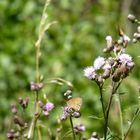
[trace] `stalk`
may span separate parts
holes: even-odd
[[[107,139],[107,134],[108,122],[110,110],[113,98],[113,96],[117,91],[117,90],[119,87],[122,81],[121,79],[117,86],[114,85],[116,85],[115,82],[112,81],[111,88],[112,86],[111,93],[108,104],[106,112],[105,121],[105,140]]]
[[[73,135],[73,140],[76,140],[76,138],[73,125],[72,117],[70,115],[69,119],[70,117],[70,122]]]
[[[40,59],[41,53],[40,49],[42,40],[44,36],[45,31],[49,29],[49,28],[52,23],[47,23],[46,21],[48,17],[47,12],[46,14],[46,10],[50,2],[50,0],[46,0],[42,15],[41,22],[40,20],[39,30],[38,39],[35,44],[36,52],[35,60],[36,62],[36,83],[39,84],[40,82],[40,67],[39,69],[40,63]],[[40,115],[38,115],[38,105],[39,91],[36,91],[35,94],[35,101],[34,105],[35,107],[34,111],[34,115],[32,119],[32,120],[28,133],[27,138],[29,139],[33,139],[35,134],[35,130],[37,121]]]
[[[125,135],[123,140],[127,140],[126,139],[133,125],[140,113],[140,109],[138,107],[138,110],[136,114],[134,116],[128,129]]]

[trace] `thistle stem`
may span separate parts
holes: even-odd
[[[119,110],[120,121],[121,129],[121,139],[123,140],[124,138],[124,134],[123,125],[123,121],[122,112],[120,100],[120,95],[118,95],[117,98]]]
[[[69,119],[70,117],[70,122],[73,135],[73,140],[76,140],[75,131],[74,133],[74,128],[72,118],[70,115]]]
[[[114,85],[116,85],[115,82],[112,81],[111,88],[112,86],[111,93],[108,104],[106,112],[105,121],[105,134],[104,139],[106,140],[107,136],[107,134],[108,122],[110,110],[113,98],[113,96],[117,91],[117,90],[119,87],[122,81],[121,79],[117,86]]]
[[[101,100],[102,109],[104,118],[105,120],[105,109],[103,96],[103,85],[99,85],[100,97],[100,102]]]
[[[123,140],[126,140],[127,137],[135,121],[139,115],[140,113],[140,109],[138,107],[138,110],[136,114],[134,116],[128,129],[125,135]]]

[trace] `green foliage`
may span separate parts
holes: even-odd
[[[105,0],[101,1],[97,0],[52,0],[52,2],[48,9],[49,16],[49,20],[58,22],[52,26],[46,34],[42,47],[42,54],[40,66],[41,72],[45,78],[60,77],[72,82],[74,86],[74,95],[79,96],[83,98],[83,105],[81,110],[82,114],[81,122],[82,122],[86,125],[88,133],[85,135],[90,135],[92,131],[96,131],[100,133],[102,130],[100,123],[100,119],[95,119],[91,116],[96,116],[100,118],[101,114],[101,106],[99,101],[98,90],[95,84],[87,80],[83,75],[83,68],[91,64],[91,60],[102,53],[102,50],[105,45],[105,35],[112,35],[115,39],[118,34],[118,27],[129,28],[125,26],[126,22],[123,12],[125,13],[125,9],[119,7],[123,1],[117,1]],[[30,81],[35,81],[35,42],[37,38],[38,27],[40,20],[44,4],[44,0],[1,0],[0,3],[0,93],[0,107],[1,105],[0,114],[0,138],[1,140],[5,139],[5,135],[10,123],[11,116],[11,112],[9,112],[10,104],[17,101],[14,100],[22,96],[26,97],[30,95],[29,85]],[[129,107],[134,106],[137,102],[138,87],[140,75],[139,70],[140,66],[139,61],[139,56],[138,45],[130,47],[129,51],[132,55],[136,63],[136,67],[128,80],[126,79],[120,92],[127,92],[123,96],[122,103],[123,101],[122,107],[126,114],[124,114],[126,118],[134,112],[132,108],[129,111]],[[60,114],[60,109],[63,103],[63,97],[62,95],[65,91],[65,87],[61,88],[58,86],[48,86],[44,91],[55,104],[58,108],[56,112],[52,115],[53,117],[49,119],[51,125],[55,126],[57,121],[56,119],[58,114]],[[138,140],[139,135],[138,122],[133,130],[133,127],[131,135],[133,139]],[[28,109],[27,118],[30,119],[32,109]],[[118,129],[116,121],[116,126],[111,126]],[[43,118],[44,123],[47,120],[46,118]],[[112,112],[111,118],[114,117]],[[47,130],[44,130],[44,135]]]

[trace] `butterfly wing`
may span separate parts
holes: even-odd
[[[78,97],[74,97],[76,98],[73,98],[67,101],[67,104],[68,106],[76,111],[79,111],[81,107],[82,103],[82,98]]]

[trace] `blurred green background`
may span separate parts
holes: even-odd
[[[92,65],[94,59],[98,56],[105,56],[102,52],[102,50],[105,46],[106,41],[105,40],[106,35],[110,35],[116,40],[118,36],[118,27],[123,28],[126,34],[132,37],[134,31],[136,31],[136,26],[131,24],[127,19],[127,15],[130,13],[134,13],[140,19],[140,1],[138,0],[80,0],[53,0],[48,8],[49,20],[52,21],[58,21],[47,32],[41,47],[42,53],[40,69],[45,78],[60,77],[72,82],[74,86],[74,96],[79,96],[83,98],[82,115],[78,123],[82,123],[86,125],[87,130],[84,134],[89,138],[92,131],[97,131],[100,135],[102,132],[102,126],[100,120],[94,119],[88,116],[101,116],[101,108],[98,91],[96,84],[90,81],[83,76],[83,69],[87,66]],[[12,116],[10,109],[10,105],[18,100],[19,97],[31,96],[31,105],[34,98],[33,93],[30,92],[29,87],[30,81],[35,81],[35,48],[34,44],[37,39],[37,32],[45,0],[0,0],[0,139],[4,140],[6,133],[10,128],[10,124]],[[120,91],[127,93],[122,96],[122,108],[124,112],[123,114],[125,119],[125,130],[128,126],[127,122],[135,111],[135,110],[138,99],[138,88],[140,76],[139,68],[140,69],[139,47],[140,45],[138,42],[137,44],[130,44],[128,51],[133,57],[136,65],[130,77],[126,79],[121,87]],[[61,113],[63,101],[63,94],[65,91],[65,87],[55,86],[51,85],[44,89],[44,93],[49,94],[49,99],[55,103],[56,109],[49,120],[50,125],[56,126],[57,118]],[[139,140],[140,134],[139,132],[140,128],[139,124],[140,122],[139,117],[137,122],[132,129],[129,139]],[[120,133],[120,129],[116,115],[113,111],[110,118],[114,121],[110,126],[116,131],[113,133]],[[30,109],[28,109],[26,117],[30,120],[32,113]],[[43,129],[44,140],[47,136],[47,129]],[[43,125],[46,121],[46,126],[48,126],[48,119],[42,118],[44,120]],[[68,125],[69,121],[64,124]]]

